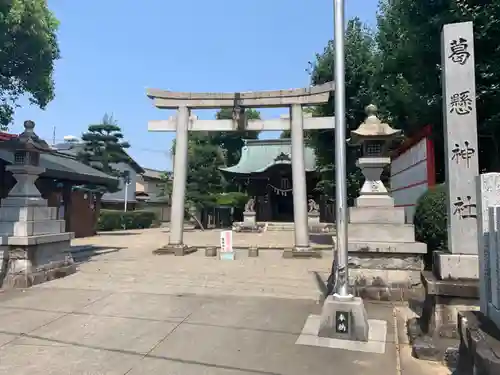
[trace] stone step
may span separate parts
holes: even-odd
[[[404,207],[349,207],[349,223],[374,223],[397,224],[405,224],[405,212]]]
[[[274,224],[268,224],[267,227],[267,231],[294,231],[294,227],[295,228],[293,223],[289,223],[289,224],[280,225]]]
[[[382,253],[407,254],[427,254],[427,246],[425,243],[415,242],[380,242],[358,241],[351,241],[349,238],[348,245],[348,251],[351,252],[367,253],[371,252]]]
[[[410,224],[392,224],[370,223],[349,223],[348,228],[348,237],[350,241],[357,242],[365,241],[370,242],[415,242],[414,226]]]
[[[41,220],[39,221],[30,221],[8,222],[0,222],[0,234],[4,236],[8,236],[21,237],[41,235],[50,234],[57,234],[65,232],[65,220]]]

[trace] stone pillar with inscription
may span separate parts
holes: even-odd
[[[443,93],[443,114],[445,141],[445,157],[448,217],[448,252],[439,252],[435,254],[434,265],[435,274],[441,279],[450,279],[454,280],[478,278],[478,242],[477,215],[475,179],[478,175],[477,130],[474,53],[474,39],[472,22],[465,22],[445,25],[442,32],[442,71]]]
[[[448,221],[448,251],[434,252],[433,271],[422,271],[422,280],[425,288],[426,298],[418,325],[409,323],[411,337],[421,336],[412,331],[420,327],[426,337],[417,338],[413,343],[413,351],[418,358],[420,350],[433,350],[432,341],[441,337],[458,338],[457,324],[461,324],[457,317],[465,311],[478,310],[479,301],[478,216],[482,217],[481,201],[476,188],[476,181],[478,177],[477,132],[473,24],[469,22],[444,25],[442,32],[441,48],[442,66],[443,113],[445,141],[445,157]],[[440,344],[435,344],[435,353],[440,353]]]

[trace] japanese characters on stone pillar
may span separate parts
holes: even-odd
[[[441,268],[440,277],[454,279],[463,278],[477,278],[478,269],[477,218],[475,179],[478,174],[477,131],[473,26],[472,22],[459,23],[448,24],[443,27],[441,44],[442,54],[443,115],[445,140],[445,160],[448,207],[448,247],[452,255],[446,254],[440,254],[437,262]]]

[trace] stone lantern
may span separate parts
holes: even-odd
[[[362,148],[362,155],[355,164],[361,169],[365,179],[355,206],[362,207],[377,207],[394,206],[393,200],[389,195],[387,190],[381,180],[381,175],[385,167],[390,164],[391,160],[388,154],[390,145],[401,136],[401,130],[394,129],[388,124],[381,122],[377,115],[377,107],[372,104],[364,108],[367,115],[366,120],[355,130],[351,131],[351,144]]]
[[[71,241],[73,233],[65,232],[65,221],[57,219],[57,208],[47,206],[47,200],[43,199],[35,184],[38,178],[45,170],[40,164],[40,154],[48,154],[52,152],[47,143],[39,138],[34,132],[35,123],[27,120],[24,124],[25,131],[18,136],[2,143],[2,148],[9,150],[13,156],[11,165],[7,166],[6,170],[11,172],[17,184],[11,189],[7,197],[0,202],[0,251],[2,251],[5,270],[2,288],[26,287],[76,272],[76,268],[71,252]]]
[[[46,170],[39,165],[41,153],[50,152],[49,146],[34,133],[34,127],[35,125],[33,121],[25,121],[24,126],[25,130],[17,137],[5,142],[4,147],[12,151],[14,156],[12,164],[6,167],[6,170],[11,172],[17,184],[12,188],[6,199],[2,201],[2,205],[12,205],[16,206],[23,205],[45,205],[45,201],[43,200],[39,191],[35,185],[38,176]]]

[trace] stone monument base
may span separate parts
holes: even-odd
[[[166,245],[153,251],[154,256],[155,255],[169,255],[182,256],[190,254],[197,251],[197,247],[191,247],[184,244],[168,244]]]
[[[72,233],[60,233],[25,237],[2,237],[0,244],[0,252],[3,258],[2,271],[2,286],[4,289],[19,288],[27,288],[48,281],[66,276],[76,272],[76,267],[71,252],[71,246],[70,242],[73,235]]]
[[[362,299],[358,297],[346,298],[339,297],[335,295],[330,295],[325,299],[321,315],[320,327],[318,333],[318,337],[324,337],[340,339],[360,341],[368,341],[368,333],[369,329],[367,315]],[[342,318],[338,318],[345,315],[348,329],[346,333],[340,333],[337,326]]]
[[[457,328],[457,318],[460,311],[465,310],[477,310],[479,303],[479,282],[471,280],[440,280],[431,271],[422,271],[422,280],[425,290],[425,299],[423,303],[421,316],[408,322],[408,333],[414,356],[420,359],[438,361],[446,360],[449,353],[455,350],[460,334]]]
[[[293,248],[288,248],[284,249],[283,254],[283,258],[287,259],[291,259],[296,258],[294,259],[309,258],[322,258],[322,252],[308,247],[309,248],[295,247]]]
[[[431,271],[422,271],[422,282],[425,289],[426,295],[420,320],[420,325],[423,333],[428,334],[438,333],[442,337],[455,338],[459,337],[457,330],[457,317],[459,311],[475,310],[479,309],[479,280],[439,280]]]
[[[478,255],[468,254],[454,254],[443,252],[435,252],[433,256],[433,270],[440,280],[479,280],[479,260]]]
[[[457,374],[463,374],[492,375],[500,374],[500,329],[486,316],[480,312],[475,312],[467,311],[459,313],[458,322],[458,329],[460,337],[460,342]]]

